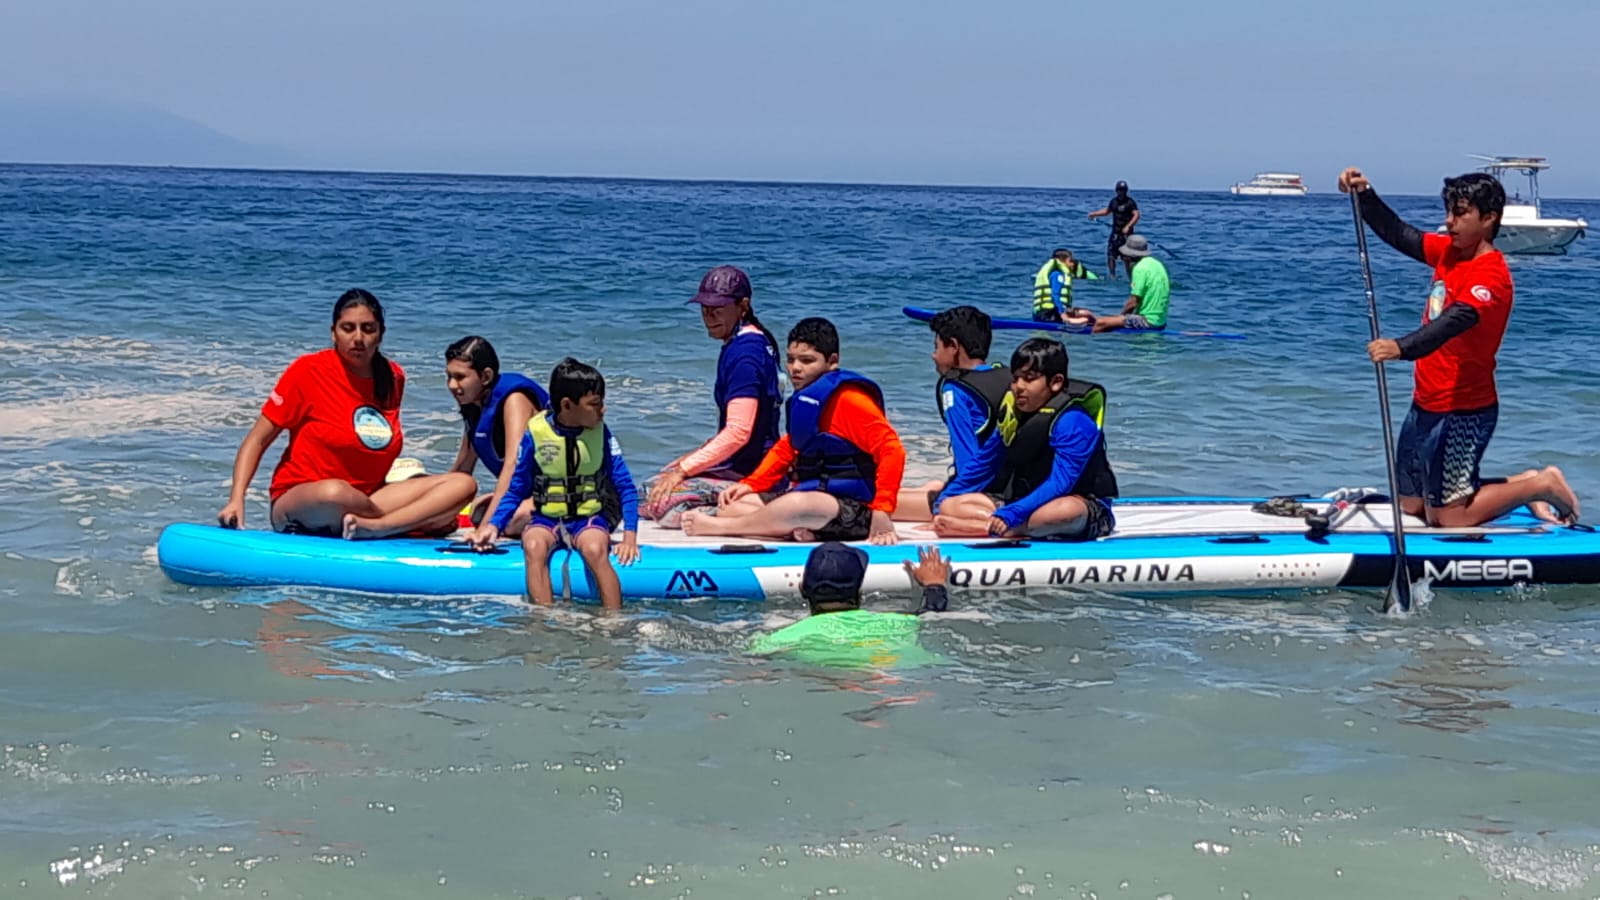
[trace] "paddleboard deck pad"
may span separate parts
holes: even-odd
[[[1059,322],[1040,322],[1029,319],[1017,319],[991,316],[991,328],[995,330],[1040,330],[1048,332],[1071,334],[1092,334],[1092,327],[1088,325],[1078,325]],[[1233,332],[1167,329],[1135,329],[1119,328],[1106,331],[1099,334],[1144,335],[1161,335],[1172,337],[1210,338],[1228,340],[1246,340],[1248,335]],[[917,321],[929,322],[938,311],[925,308],[906,306],[902,311],[905,316]]]
[[[1062,589],[1099,590],[1130,595],[1386,587],[1394,571],[1388,502],[1353,504],[1321,535],[1301,517],[1259,511],[1263,499],[1174,497],[1118,501],[1116,531],[1093,542],[937,538],[925,524],[898,523],[900,545],[861,545],[870,557],[864,590],[907,592],[913,587],[901,563],[915,556],[915,544],[937,544],[952,562],[952,585],[975,590]],[[178,523],[164,529],[157,546],[159,565],[172,580],[190,586],[306,586],[389,595],[524,595],[525,587],[521,545],[504,541],[490,553],[476,553],[459,541],[416,539],[353,541]],[[1446,588],[1501,588],[1521,584],[1600,584],[1600,535],[1588,526],[1552,526],[1520,511],[1480,528],[1438,529],[1407,519],[1408,562],[1412,577]],[[641,560],[618,570],[625,595],[631,599],[758,601],[796,596],[810,545],[771,540],[689,536],[645,521],[640,530]],[[550,562],[556,594],[592,602],[597,597],[579,556],[559,550]],[[1302,496],[1305,508],[1320,511],[1328,501]]]

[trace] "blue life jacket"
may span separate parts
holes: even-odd
[[[824,375],[806,388],[793,394],[786,403],[787,432],[798,456],[791,471],[791,491],[817,491],[865,502],[876,495],[876,463],[869,454],[846,439],[820,430],[820,417],[827,403],[838,390],[847,385],[859,386],[869,393],[880,410],[884,407],[882,391],[873,381],[859,374],[844,370],[835,370]]]
[[[505,463],[503,405],[506,398],[515,393],[523,394],[532,400],[536,410],[550,409],[550,401],[546,390],[535,381],[519,373],[501,372],[475,416],[464,410],[471,432],[471,444],[478,458],[489,472],[498,477]]]

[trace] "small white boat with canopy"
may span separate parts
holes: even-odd
[[[1550,166],[1545,158],[1525,156],[1492,156],[1472,155],[1487,162],[1480,169],[1495,176],[1505,185],[1508,173],[1520,173],[1526,177],[1527,187],[1526,195],[1507,186],[1508,196],[1495,246],[1504,253],[1560,255],[1566,253],[1568,246],[1584,234],[1588,223],[1580,218],[1544,218],[1542,213],[1537,174]]]

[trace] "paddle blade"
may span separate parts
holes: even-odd
[[[1402,557],[1396,561],[1396,568],[1386,595],[1383,609],[1385,613],[1397,611],[1404,613],[1410,612],[1413,608],[1412,585]]]

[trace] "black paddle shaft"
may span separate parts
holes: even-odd
[[[1411,609],[1411,585],[1406,557],[1403,515],[1398,487],[1397,468],[1385,368],[1383,362],[1374,362],[1393,519],[1393,538],[1395,554],[1395,569],[1384,607],[1386,613],[1398,605],[1403,612]],[[1370,326],[1371,340],[1376,341],[1382,337],[1364,226],[1360,211],[1358,194],[1352,186],[1350,196],[1358,249],[1363,274]]]
[[[1147,241],[1152,249],[1168,254],[1175,260],[1180,259],[1180,255],[1167,246],[1158,244],[1147,235],[1145,235]],[[1102,221],[1101,224],[1114,229],[1114,226],[1111,222]]]

